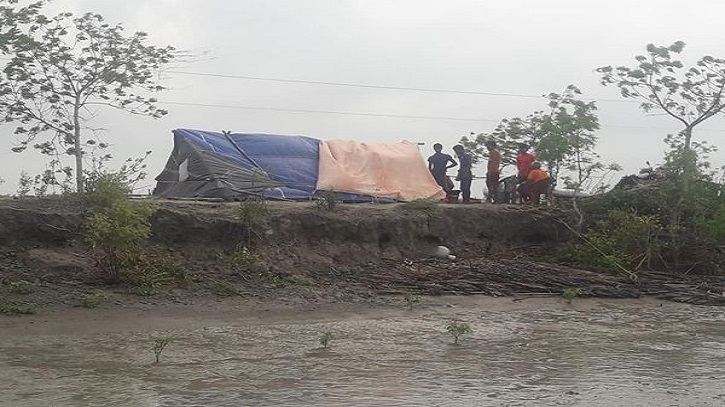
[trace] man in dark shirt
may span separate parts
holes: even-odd
[[[457,163],[450,155],[442,153],[443,146],[439,143],[432,145],[435,153],[428,158],[429,170],[432,174],[435,180],[442,188],[446,193],[450,193],[451,189],[448,183],[447,174],[447,169],[452,168],[458,165]]]
[[[465,151],[463,145],[457,145],[453,147],[453,149],[459,159],[460,165],[458,172],[457,181],[460,181],[460,188],[463,199],[463,203],[470,203],[472,175],[472,158],[470,154]]]
[[[495,204],[498,200],[498,194],[500,173],[500,169],[502,161],[502,154],[498,149],[495,141],[489,139],[485,144],[488,150],[488,155],[489,157],[487,167],[486,182],[489,193],[488,191],[487,201]]]

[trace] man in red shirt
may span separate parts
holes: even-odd
[[[522,185],[526,181],[532,166],[536,159],[534,155],[528,152],[529,148],[528,144],[522,143],[518,143],[518,154],[516,158],[517,171],[518,185]],[[517,199],[514,195],[512,202],[516,203]],[[521,199],[521,203],[523,203],[523,199]]]
[[[528,144],[522,143],[518,143],[518,154],[516,158],[517,169],[518,171],[517,175],[520,183],[525,182],[531,169],[532,164],[537,160],[534,155],[528,152],[529,148]]]

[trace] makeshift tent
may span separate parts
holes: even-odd
[[[371,144],[346,141],[324,141],[302,136],[290,136],[209,132],[196,130],[178,129],[174,131],[174,147],[164,170],[156,177],[157,185],[153,195],[179,198],[218,197],[226,199],[243,199],[253,196],[276,199],[311,200],[321,191],[334,191],[342,201],[369,201],[375,199],[408,200],[418,198],[441,198],[443,193],[427,170],[415,143],[381,143]]]

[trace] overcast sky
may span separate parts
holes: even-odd
[[[615,89],[601,86],[595,68],[605,65],[631,64],[648,42],[666,46],[679,39],[687,43],[682,60],[693,61],[705,54],[725,57],[725,32],[721,18],[725,13],[725,2],[701,1],[635,1],[407,0],[55,0],[51,9],[79,13],[90,11],[102,14],[110,23],[122,22],[128,31],[146,31],[155,45],[170,45],[196,53],[199,61],[175,66],[164,74],[163,84],[170,88],[157,96],[171,113],[158,120],[105,111],[90,125],[106,129],[103,137],[112,144],[117,159],[140,155],[150,149],[148,190],[166,161],[172,147],[171,129],[182,128],[311,136],[322,139],[348,139],[377,142],[407,140],[423,142],[422,154],[428,156],[433,142],[443,142],[447,151],[466,133],[491,131],[502,118],[526,115],[545,106],[544,98],[411,91],[279,82],[179,74],[183,72],[405,87],[443,89],[535,96],[560,91],[568,84],[578,85],[586,98],[598,100],[601,125],[599,148],[605,162],[619,162],[627,172],[635,172],[648,160],[658,163],[664,152],[663,136],[681,130],[675,121],[660,115],[644,115],[635,102],[622,101]],[[3,125],[0,145],[2,193],[14,193],[21,169],[37,174],[45,159],[33,150],[21,154],[11,153],[13,126]],[[698,128],[693,137],[719,145],[725,136],[725,121],[719,116]],[[405,118],[243,109],[242,107],[435,117],[439,119]],[[725,165],[725,151],[711,157],[716,166]],[[232,107],[187,106],[183,104],[238,106]]]

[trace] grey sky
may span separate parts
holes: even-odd
[[[199,53],[199,61],[173,68],[178,71],[279,78],[534,95],[560,91],[570,82],[580,87],[585,97],[599,100],[601,126],[599,150],[606,162],[618,161],[628,173],[636,171],[646,159],[656,163],[662,156],[664,135],[680,130],[676,122],[663,116],[645,116],[635,103],[600,99],[620,99],[615,89],[601,87],[594,69],[605,64],[631,64],[647,43],[668,44],[680,39],[686,42],[685,62],[707,54],[725,57],[725,31],[716,17],[725,15],[725,2],[695,1],[590,1],[358,0],[303,1],[299,0],[56,0],[52,7],[58,11],[99,12],[111,23],[122,22],[128,31],[148,31],[152,42]],[[546,105],[544,99],[358,88],[206,77],[166,73],[164,83],[171,89],[158,95],[161,101],[169,102],[481,119],[487,122],[373,117],[165,105],[172,112],[160,121],[103,110],[91,126],[107,128],[103,137],[114,145],[113,154],[119,159],[153,150],[149,165],[149,189],[172,148],[171,129],[180,128],[306,135],[323,139],[354,139],[364,141],[394,141],[405,139],[427,143],[421,151],[428,156],[433,142],[442,142],[448,152],[463,134],[491,131],[501,118],[525,115]],[[20,171],[38,172],[45,158],[34,152],[10,153],[12,126],[5,125],[0,143],[1,175],[6,181],[0,192],[14,193]],[[725,132],[725,123],[719,116],[697,130],[694,137],[718,145]],[[725,165],[725,151],[711,157],[716,166]]]

